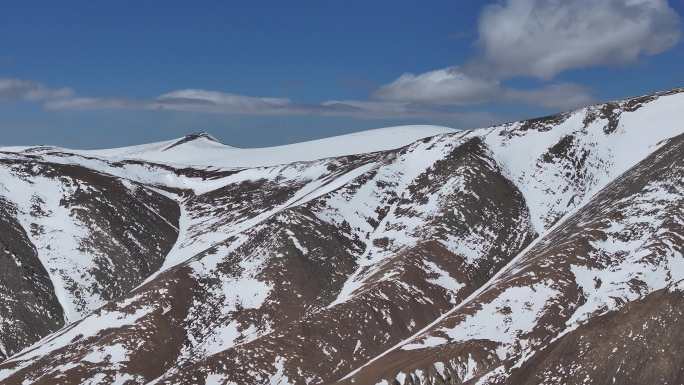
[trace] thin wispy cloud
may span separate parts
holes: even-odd
[[[0,78],[0,100],[19,101],[19,100],[28,101],[41,101],[71,97],[75,93],[69,88],[50,88],[39,83],[31,81],[13,78]]]
[[[315,104],[297,103],[285,98],[256,97],[198,89],[175,90],[148,100],[132,100],[112,98],[71,97],[45,101],[43,105],[47,110],[135,110],[168,111],[239,115],[308,115],[365,118],[369,119],[396,118],[442,117],[456,120],[465,125],[477,125],[500,120],[496,115],[487,112],[475,111],[464,111],[437,105],[406,102],[347,100],[330,100]]]

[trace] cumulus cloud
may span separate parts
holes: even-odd
[[[17,100],[32,101],[39,101],[62,98],[68,97],[74,94],[70,88],[59,88],[53,89],[36,82],[26,80],[11,78],[0,78],[0,99],[4,100],[19,101]]]
[[[640,56],[658,54],[674,46],[680,39],[680,23],[678,14],[663,0],[506,0],[485,7],[479,19],[478,54],[461,67],[451,67],[418,74],[407,73],[378,89],[372,96],[377,100],[446,105],[462,105],[497,102],[529,104],[549,108],[572,108],[588,104],[594,101],[588,88],[576,84],[562,83],[550,83],[535,89],[522,90],[506,87],[503,82],[518,76],[534,77],[547,81],[566,70],[604,65],[624,64],[637,60]]]
[[[548,80],[564,70],[605,65],[625,64],[637,60],[640,56],[658,54],[674,46],[680,38],[680,22],[678,14],[669,6],[666,0],[509,0],[486,7],[480,16],[478,45],[482,50],[482,57],[473,63],[485,70],[503,76],[528,75]]]

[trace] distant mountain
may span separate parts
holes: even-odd
[[[499,384],[684,384],[684,128],[684,88],[595,106],[553,116],[464,132],[432,126],[394,127],[271,148],[243,149],[227,146],[205,132],[159,143],[105,150],[72,150],[55,147],[0,147],[0,384],[384,384],[388,385]]]
[[[356,154],[360,154],[395,149],[426,137],[457,131],[449,128],[436,126],[413,125],[384,128],[293,144],[267,148],[239,148],[226,145],[207,133],[194,133],[178,139],[144,145],[104,150],[81,151],[65,150],[82,155],[113,159],[135,159],[143,161],[163,163],[186,166],[197,166],[221,168],[250,167],[268,166]]]

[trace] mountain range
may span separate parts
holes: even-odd
[[[51,146],[0,147],[0,385],[54,384],[361,385],[684,384],[684,88],[644,96],[594,105],[553,116],[464,131],[435,126],[392,127],[278,147],[245,149],[227,146],[205,132],[153,144],[102,150],[75,150]]]

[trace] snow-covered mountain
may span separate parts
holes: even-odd
[[[267,166],[374,152],[395,149],[422,138],[456,131],[447,127],[419,125],[382,128],[305,142],[275,147],[244,149],[226,145],[207,133],[196,133],[172,140],[136,146],[111,149],[80,151],[62,149],[60,150],[85,156],[92,156],[114,160],[134,159],[147,162],[170,164],[179,166],[212,167],[217,168],[256,167]]]
[[[666,92],[593,106],[553,116],[463,132],[432,126],[395,127],[272,148],[244,149],[226,146],[204,132],[165,142],[116,149],[83,151],[52,147],[0,147],[0,384],[399,384],[684,384],[684,316],[684,88]]]

